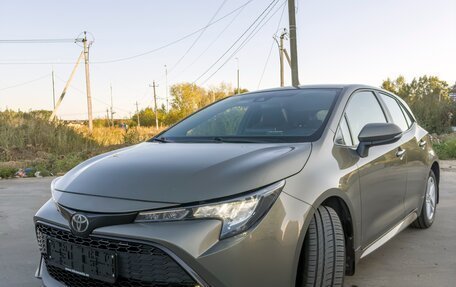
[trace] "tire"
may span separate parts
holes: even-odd
[[[324,206],[320,206],[316,211],[310,223],[304,242],[301,266],[301,277],[299,281],[301,287],[343,286],[345,271],[345,241],[344,232],[339,218],[336,212],[332,208]]]
[[[412,227],[420,229],[426,229],[430,227],[433,223],[435,219],[435,215],[437,210],[438,186],[438,183],[435,176],[434,172],[431,170],[429,174],[428,178],[426,182],[426,189],[420,215],[418,217],[412,224]]]

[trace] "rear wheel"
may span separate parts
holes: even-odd
[[[437,204],[438,186],[436,178],[434,172],[431,170],[429,174],[427,182],[425,195],[422,207],[420,216],[412,223],[412,226],[416,228],[423,229],[429,228],[434,222]]]
[[[344,232],[339,218],[337,214],[332,208],[324,206],[320,206],[316,211],[311,221],[304,241],[302,263],[301,261],[302,271],[300,281],[300,287],[333,286],[343,286],[345,270],[345,243]]]

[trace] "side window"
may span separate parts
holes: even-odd
[[[409,127],[413,124],[414,121],[412,117],[411,117],[409,113],[406,109],[402,104],[399,104],[402,111],[406,119],[407,123]]]
[[[346,108],[346,117],[349,128],[353,137],[353,145],[357,145],[359,143],[358,136],[361,130],[366,124],[371,123],[386,123],[386,118],[380,105],[377,99],[373,93],[367,91],[363,91],[352,95]]]
[[[380,93],[380,96],[390,113],[394,124],[398,125],[402,130],[403,131],[407,130],[409,128],[409,124],[408,124],[403,112],[397,101],[397,100],[392,97],[382,93]]]
[[[340,122],[339,125],[336,135],[335,140],[336,143],[340,145],[351,146],[353,145],[353,142],[351,137],[350,132],[345,116],[344,116]]]

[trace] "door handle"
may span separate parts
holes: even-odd
[[[427,142],[424,140],[420,140],[419,142],[419,146],[420,148],[424,148],[426,146]]]
[[[396,152],[396,156],[400,158],[402,160],[406,152],[406,150],[401,148],[398,148],[400,149]]]

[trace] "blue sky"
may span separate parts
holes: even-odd
[[[78,1],[39,1],[5,0],[0,2],[0,39],[73,38],[86,29],[96,37],[91,52],[91,72],[93,101],[95,116],[103,116],[109,101],[109,85],[113,85],[114,107],[119,116],[126,116],[135,109],[134,104],[137,100],[142,108],[152,104],[150,82],[157,80],[159,97],[165,97],[165,81],[164,64],[170,69],[168,84],[185,81],[192,82],[216,60],[256,18],[272,0],[252,0],[233,21],[235,14],[208,28],[179,64],[174,66],[195,40],[196,35],[165,49],[126,61],[104,64],[95,62],[132,56],[161,46],[205,26],[223,2],[219,0],[120,1],[116,0]],[[297,0],[299,65],[301,83],[363,83],[378,86],[383,79],[401,74],[408,79],[425,74],[436,75],[451,83],[456,82],[456,1],[452,0],[392,0],[372,1],[352,0],[340,1]],[[59,95],[72,69],[72,64],[58,64],[75,61],[82,48],[73,43],[43,44],[0,44],[0,110],[7,108],[26,110],[33,109],[50,109],[52,105],[51,70],[53,65],[56,75],[56,91]],[[277,46],[274,46],[260,86],[259,81],[273,42],[272,37],[278,27],[287,27],[287,10],[279,25],[282,9],[275,9],[276,13],[254,38],[203,85],[209,86],[223,82],[236,84],[236,64],[235,57],[239,58],[241,73],[241,86],[252,90],[279,86]],[[85,118],[86,106],[83,66],[80,66],[58,114],[64,118]],[[227,0],[216,17],[220,17],[247,2],[247,0]],[[9,87],[35,79],[40,79],[14,88]],[[4,64],[9,63],[38,63],[50,64]],[[287,73],[286,83],[289,84],[289,69]],[[276,8],[285,1],[280,0]]]

